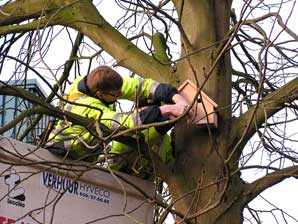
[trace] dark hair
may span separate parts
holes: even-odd
[[[120,90],[122,86],[123,82],[121,75],[111,68],[107,66],[99,66],[91,72],[88,76],[87,80],[87,84],[89,88],[92,92],[99,90],[100,91],[106,92],[116,90]]]

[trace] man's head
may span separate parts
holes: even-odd
[[[114,103],[121,95],[121,89],[123,82],[123,80],[121,76],[115,71],[111,68],[107,66],[99,66],[90,73],[87,78],[87,85],[90,91],[93,95],[107,103]]]

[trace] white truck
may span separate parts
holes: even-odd
[[[19,224],[46,224],[50,223],[59,224],[76,224],[89,223],[112,224],[123,224],[140,223],[149,224],[153,223],[153,205],[150,199],[154,197],[154,187],[152,182],[117,172],[113,172],[106,170],[99,166],[95,165],[90,169],[90,164],[82,162],[77,162],[66,160],[51,154],[47,150],[12,139],[0,136],[0,224],[16,223]]]

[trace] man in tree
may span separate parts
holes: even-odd
[[[110,130],[133,128],[140,125],[150,124],[156,122],[160,122],[178,117],[185,113],[188,109],[188,105],[186,101],[182,96],[178,94],[177,89],[167,84],[157,82],[151,79],[143,79],[126,77],[122,78],[118,73],[108,66],[100,66],[86,76],[77,78],[71,86],[66,97],[67,101],[64,106],[64,110],[99,121]],[[65,120],[58,120],[55,125],[49,136],[46,148],[53,153],[75,159],[81,159],[89,161],[96,161],[99,152],[103,150],[103,145],[101,141],[83,127],[79,125],[73,125]],[[165,152],[161,152],[163,161],[167,162],[172,153],[168,151],[170,146],[168,136],[162,138],[172,126],[172,125],[155,126],[142,131],[146,142],[151,148],[163,142]],[[147,106],[135,112],[125,113],[119,113],[115,111],[115,103],[117,99],[121,99],[136,100],[138,106]],[[122,154],[129,151],[129,147],[116,141],[111,148],[111,154]],[[121,168],[122,165],[116,168]],[[163,103],[167,104],[161,105]]]

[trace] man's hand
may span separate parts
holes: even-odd
[[[186,99],[181,95],[177,93],[178,94],[173,95],[172,100],[175,104],[189,105]]]
[[[183,113],[186,111],[188,111],[188,116],[187,114],[188,120],[188,122],[192,120],[193,117],[194,119],[195,113],[195,112],[193,108],[190,108],[190,106],[186,99],[181,95],[177,93],[178,94],[176,94],[172,97],[172,101],[179,107],[184,108],[184,112]]]
[[[160,106],[160,109],[162,116],[167,117],[170,119],[174,119],[182,115],[187,111],[189,111],[188,114],[188,119],[192,118],[193,114],[192,110],[190,109],[188,104],[181,103],[177,103],[175,104],[168,104]]]

